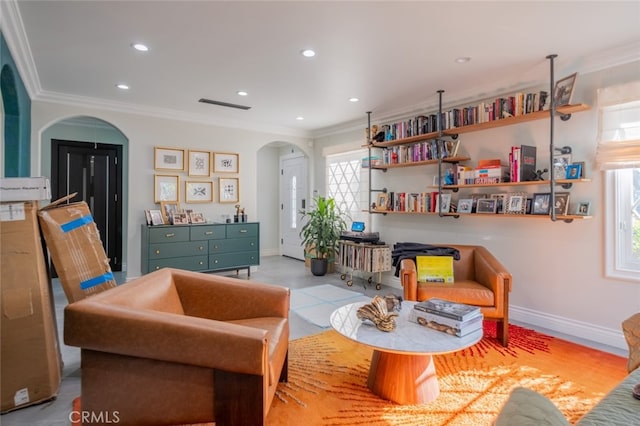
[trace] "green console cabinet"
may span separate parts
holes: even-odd
[[[247,269],[249,276],[251,265],[259,265],[259,223],[255,222],[242,223],[189,225],[162,225],[156,226],[142,225],[141,262],[141,269],[143,274],[165,267],[169,267],[197,271],[218,271]]]

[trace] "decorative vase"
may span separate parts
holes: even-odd
[[[328,265],[328,260],[326,259],[317,258],[313,258],[311,259],[310,260],[310,269],[313,275],[316,276],[323,276],[327,273]]]

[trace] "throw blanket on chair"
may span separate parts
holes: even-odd
[[[415,260],[417,255],[446,256],[452,256],[455,260],[459,260],[460,258],[459,250],[450,247],[440,246],[436,246],[427,244],[410,242],[399,242],[394,245],[392,253],[392,263],[395,268],[394,276],[399,277],[399,273],[401,260],[408,258]]]

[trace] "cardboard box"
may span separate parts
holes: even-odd
[[[0,202],[17,201],[50,200],[51,196],[49,180],[45,177],[22,177],[18,178],[0,178]]]
[[[40,225],[52,260],[69,303],[81,300],[88,296],[117,286],[114,276],[110,268],[109,261],[103,248],[99,232],[85,201],[67,204],[61,204],[76,194],[56,201],[40,210],[38,214]]]
[[[0,204],[0,280],[2,284],[0,288],[2,314],[0,339],[1,347],[0,370],[1,392],[1,412],[5,412],[42,402],[54,398],[58,393],[61,381],[62,364],[51,287],[39,231],[37,214],[38,206],[37,201]]]

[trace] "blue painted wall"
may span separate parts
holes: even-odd
[[[4,116],[4,126],[2,130],[4,143],[2,147],[4,151],[4,177],[30,177],[31,127],[31,101],[2,33],[0,31],[0,91],[2,96]]]

